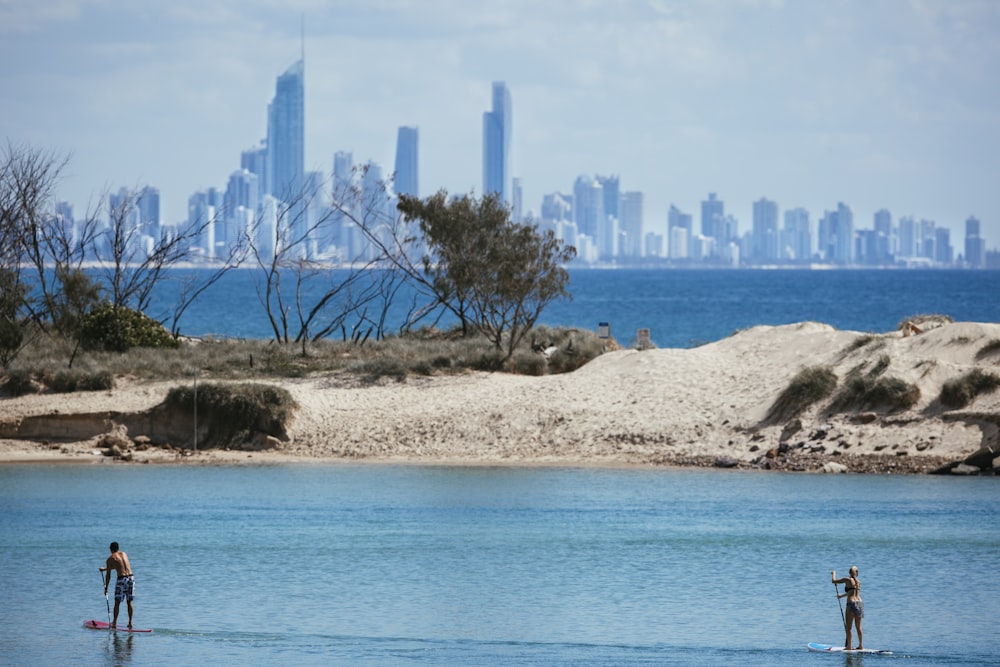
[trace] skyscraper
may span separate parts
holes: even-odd
[[[977,268],[981,268],[985,266],[985,243],[980,234],[980,221],[972,215],[966,220],[965,227],[965,261],[970,267]]]
[[[619,256],[628,259],[638,259],[642,257],[643,243],[643,208],[644,198],[642,192],[634,191],[622,192],[618,202],[618,208],[620,219],[621,242],[619,248]]]
[[[268,161],[267,171],[268,193],[287,203],[300,199],[304,181],[304,60],[299,60],[277,78],[275,95],[268,108],[268,128],[267,139]]]
[[[397,194],[405,194],[418,197],[418,128],[402,126],[398,130],[396,151],[394,189]]]
[[[725,230],[725,217],[723,201],[718,199],[715,193],[709,193],[708,199],[701,202],[701,236],[714,240],[714,249],[711,254],[716,255],[720,253],[723,246],[728,239]]]
[[[498,193],[504,203],[510,203],[510,187],[511,177],[509,163],[512,113],[510,92],[504,82],[492,82],[492,110],[483,113],[483,194]]]
[[[753,203],[752,240],[752,259],[759,261],[773,261],[778,259],[779,242],[778,225],[778,207],[777,203],[762,197],[761,199]]]

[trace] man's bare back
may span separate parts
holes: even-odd
[[[106,562],[107,570],[114,570],[119,578],[133,575],[127,554],[122,551],[116,551],[109,556]]]

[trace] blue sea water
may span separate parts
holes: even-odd
[[[554,302],[543,311],[540,324],[597,330],[600,322],[608,322],[613,337],[626,347],[635,340],[638,328],[650,328],[651,339],[658,347],[688,347],[725,338],[736,331],[761,324],[776,325],[818,320],[841,329],[868,332],[893,331],[906,318],[921,314],[946,314],[958,321],[1000,322],[1000,271],[922,270],[623,270],[572,269],[568,289],[573,299]],[[180,331],[188,336],[219,335],[248,338],[268,338],[273,336],[256,288],[260,276],[251,269],[232,271],[205,292],[180,319]],[[158,318],[167,315],[176,301],[177,283],[169,280],[156,292],[151,315]],[[392,334],[404,320],[410,301],[401,292],[388,319],[387,331]],[[304,303],[312,304],[329,283],[320,276],[306,289]]]
[[[337,465],[219,467],[94,465],[0,466],[0,555],[7,568],[0,580],[0,665],[768,665],[997,665],[1000,661],[995,631],[1000,605],[1000,489],[993,478],[832,476],[734,471]],[[136,625],[155,629],[151,635],[117,635],[82,628],[84,619],[107,617],[99,571],[113,539],[130,555],[137,580]],[[842,642],[841,610],[828,576],[858,564],[866,607],[865,644],[895,651],[893,656],[826,656],[807,652],[806,642]]]

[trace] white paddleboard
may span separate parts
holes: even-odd
[[[842,646],[837,646],[813,642],[807,644],[809,651],[831,653],[886,654],[892,654],[892,651],[886,650],[865,648],[863,649],[847,649]]]

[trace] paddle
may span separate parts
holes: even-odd
[[[111,613],[109,600],[108,595],[106,587],[104,593],[106,601],[109,628],[111,623]],[[102,585],[106,583],[107,579],[105,577],[103,569],[100,569]]]
[[[842,619],[845,631],[846,632],[848,627],[841,600],[839,593],[839,589],[838,584],[834,583],[836,594],[842,617]]]

